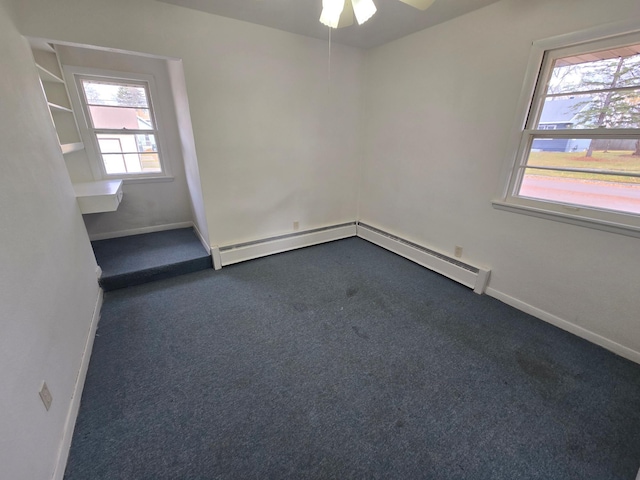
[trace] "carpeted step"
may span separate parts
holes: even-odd
[[[210,256],[194,259],[182,262],[159,266],[142,270],[119,274],[108,276],[102,276],[98,282],[104,291],[109,291],[159,280],[165,279],[198,271],[212,268],[212,261]]]
[[[211,257],[205,249],[195,234],[192,228],[185,228],[117,238],[91,242],[98,264],[102,270],[100,285],[106,291],[122,288],[212,268],[212,262]]]

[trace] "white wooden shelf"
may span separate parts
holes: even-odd
[[[73,113],[73,111],[69,108],[55,103],[49,102],[48,101],[48,105],[51,110],[59,111],[64,112]]]
[[[64,84],[64,80],[60,77],[48,70],[40,64],[36,63],[36,67],[38,68],[40,77],[43,82],[59,83]]]
[[[73,184],[77,201],[80,207],[81,213],[86,214],[116,211],[122,199],[123,194],[122,189],[122,180],[106,180],[100,181]]]
[[[75,115],[72,109],[63,75],[61,66],[55,50],[51,44],[40,40],[30,39],[34,60],[54,126],[57,134],[62,154],[67,154],[85,149],[79,133]]]
[[[73,143],[61,144],[60,147],[63,154],[73,153],[71,152],[79,151],[84,149],[84,143],[82,142],[77,142]]]

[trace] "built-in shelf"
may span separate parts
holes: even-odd
[[[86,214],[116,211],[122,199],[123,194],[122,189],[122,180],[106,180],[100,181],[73,184],[77,201],[80,207],[81,213]]]
[[[62,144],[60,145],[62,153],[65,154],[71,153],[77,151],[83,150],[84,148],[84,143],[82,142],[76,142],[74,143]]]
[[[52,44],[47,41],[43,39],[29,37],[28,39],[29,43],[34,50],[44,51],[48,53],[55,53],[55,50]]]
[[[44,41],[36,39],[30,39],[34,60],[41,82],[42,87],[56,132],[62,153],[67,154],[85,149],[80,136],[75,115],[71,107],[67,87],[64,80],[60,63],[55,50],[52,45]]]
[[[51,110],[64,112],[73,113],[72,109],[58,104],[52,102],[48,102],[48,105]]]
[[[36,63],[36,66],[38,69],[40,77],[43,82],[60,83],[64,84],[64,80],[60,77],[48,70],[40,64]]]

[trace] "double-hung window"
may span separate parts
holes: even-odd
[[[581,41],[570,46],[545,49],[538,63],[538,73],[533,92],[522,94],[528,97],[526,116],[519,137],[519,143],[503,200],[494,202],[496,207],[628,234],[640,235],[640,33],[610,36],[594,41]]]
[[[81,128],[90,158],[95,177],[133,179],[162,177],[167,175],[160,146],[160,134],[152,100],[152,77],[138,75],[133,78],[124,78],[80,73],[83,69],[74,69],[73,73],[77,89],[75,98],[79,103],[83,112],[85,121]]]

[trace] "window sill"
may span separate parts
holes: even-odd
[[[492,204],[495,209],[532,216],[545,219],[599,230],[633,237],[640,238],[640,228],[625,224],[597,219],[569,213],[558,212],[538,207],[509,203],[503,200],[493,200]]]
[[[127,185],[130,184],[156,183],[163,183],[170,182],[174,181],[175,177],[171,176],[158,176],[156,177],[137,177],[133,178],[119,177],[109,177],[106,179],[113,179],[122,180],[123,184]]]

